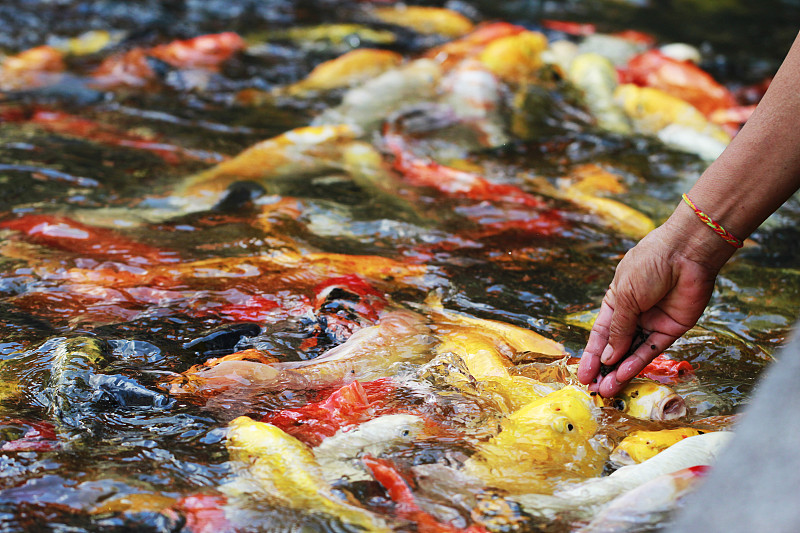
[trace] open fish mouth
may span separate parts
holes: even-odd
[[[682,418],[687,414],[687,408],[684,398],[677,394],[672,394],[655,404],[651,413],[651,420],[666,421]]]

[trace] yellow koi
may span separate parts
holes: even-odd
[[[222,487],[224,491],[236,495],[243,491],[253,496],[274,499],[293,508],[328,514],[342,521],[371,532],[389,531],[385,523],[376,516],[352,502],[340,500],[325,480],[311,449],[305,444],[273,425],[254,421],[246,416],[235,418],[229,425],[227,445],[233,467],[238,476],[252,481],[252,483],[233,483]]]
[[[371,11],[372,15],[382,22],[411,29],[421,34],[438,34],[453,38],[464,35],[472,30],[474,25],[467,17],[449,9],[418,6],[408,6],[402,4],[398,6],[375,8]]]
[[[610,460],[619,465],[627,465],[640,463],[654,456],[674,444],[688,437],[705,433],[693,428],[677,428],[654,431],[634,431],[619,443],[610,455]]]

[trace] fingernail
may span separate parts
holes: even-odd
[[[601,362],[604,364],[608,364],[610,358],[613,352],[613,349],[611,345],[607,345],[603,351],[601,355]]]

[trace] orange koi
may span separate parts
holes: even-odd
[[[336,390],[324,400],[293,409],[287,409],[265,416],[262,421],[274,425],[311,446],[318,446],[324,438],[332,436],[343,427],[362,423],[387,413],[386,408],[387,399],[398,386],[390,379],[382,378],[371,382],[362,383],[355,381]]]
[[[362,459],[363,464],[367,467],[373,476],[387,491],[390,498],[395,504],[394,512],[401,518],[414,522],[419,533],[488,533],[484,527],[479,525],[473,525],[465,529],[441,522],[433,516],[421,509],[417,503],[409,482],[397,469],[391,462],[366,455]]]
[[[631,59],[625,68],[621,70],[621,76],[625,83],[634,83],[638,85],[656,88],[686,101],[707,116],[716,110],[729,108],[736,105],[735,98],[729,90],[719,83],[709,74],[689,61],[679,61],[664,55],[659,50],[649,50]]]
[[[690,362],[684,361],[677,361],[667,358],[662,354],[656,357],[652,362],[645,367],[639,375],[641,377],[645,377],[661,383],[673,383],[692,376],[694,370]]]
[[[424,54],[424,57],[433,59],[448,67],[452,66],[466,58],[473,57],[481,52],[488,43],[500,38],[510,36],[526,31],[524,27],[504,22],[482,23],[465,36],[438,47],[433,48]]]
[[[413,186],[430,187],[450,196],[461,197],[482,201],[497,201],[521,204],[528,207],[538,208],[545,207],[543,200],[537,196],[526,192],[513,185],[493,183],[474,173],[446,166],[427,159],[415,156],[406,147],[402,136],[388,124],[384,129],[383,141],[394,157],[394,168],[404,176]]]
[[[12,230],[20,232],[24,240],[49,247],[82,255],[102,259],[119,259],[133,264],[148,265],[175,262],[179,260],[177,253],[130,240],[113,230],[89,226],[61,216],[41,214],[28,214],[15,219],[0,222],[0,228]]]
[[[66,68],[63,58],[64,54],[56,48],[45,45],[29,49],[5,58],[0,69],[0,90],[8,91],[34,88],[46,85],[57,78]]]
[[[222,32],[224,33],[202,35],[186,40],[177,40],[163,45],[159,45],[148,50],[148,55],[164,61],[177,68],[201,68],[214,69],[239,51],[245,48],[246,44],[242,37],[233,32]]]
[[[569,21],[554,20],[548,19],[544,19],[540,21],[544,28],[565,33],[570,35],[583,36],[591,35],[596,33],[596,27],[594,24],[586,23],[580,23]]]

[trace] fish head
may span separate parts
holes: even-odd
[[[617,395],[609,400],[606,404],[632,417],[647,420],[664,421],[677,419],[686,415],[687,411],[685,400],[668,386],[649,380],[637,380],[632,382]]]
[[[596,431],[598,426],[593,402],[588,393],[575,387],[568,386],[532,401],[508,417],[504,422],[503,429],[510,428],[529,430],[537,428],[555,436],[566,436],[584,438],[590,438]]]

